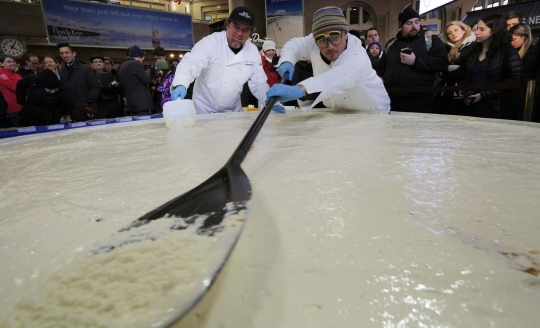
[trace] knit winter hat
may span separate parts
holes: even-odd
[[[266,52],[268,50],[276,50],[275,44],[274,42],[270,40],[266,40],[263,44],[262,48],[263,52]]]
[[[134,58],[137,57],[144,57],[145,55],[144,51],[143,51],[136,45],[135,45],[131,47],[129,51],[129,56]]]
[[[369,50],[370,49],[372,45],[376,44],[378,45],[381,52],[383,51],[383,47],[381,43],[377,41],[374,41],[372,42],[368,45],[367,50]]]
[[[333,6],[329,6],[320,9],[315,12],[313,16],[312,32],[314,37],[322,33],[333,30],[340,30],[349,31],[348,24],[343,14],[342,10],[338,7]]]
[[[161,70],[168,70],[170,68],[168,63],[166,61],[162,60],[158,60],[155,65],[156,69]]]
[[[398,18],[399,22],[399,23],[400,28],[404,23],[413,18],[417,18],[420,19],[420,15],[414,9],[410,7],[406,7],[403,12],[399,14]]]
[[[55,89],[60,87],[61,83],[58,77],[54,72],[49,69],[45,69],[44,71],[39,74],[37,79],[37,83],[45,88],[50,89]]]

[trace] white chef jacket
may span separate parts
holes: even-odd
[[[194,79],[196,79],[193,94],[193,101],[197,114],[203,114],[223,112],[242,111],[240,97],[244,85],[247,81],[252,94],[259,100],[259,108],[263,107],[266,100],[266,93],[268,89],[267,78],[262,66],[261,57],[256,46],[247,40],[240,52],[235,55],[229,47],[226,37],[226,31],[220,31],[205,37],[194,45],[192,51],[186,54],[177,66],[172,86],[182,85],[187,88]]]
[[[320,51],[311,34],[305,37],[291,39],[283,47],[278,65],[288,61],[294,65],[298,60],[311,60],[314,76],[298,83],[304,86],[308,94],[321,92],[315,101],[298,101],[301,109],[307,111],[320,101],[328,108],[336,108],[366,110],[378,110],[384,113],[390,113],[390,99],[382,81],[373,69],[365,48],[357,37],[347,33],[348,43],[346,48],[339,57],[328,65],[322,60]]]

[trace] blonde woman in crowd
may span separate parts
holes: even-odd
[[[520,89],[512,96],[515,96],[509,100],[519,109],[516,112],[516,119],[523,120],[524,116],[525,100],[528,81],[536,79],[540,67],[538,46],[532,45],[532,35],[530,27],[526,24],[522,23],[518,23],[510,28],[508,32],[511,34],[512,38],[511,44],[517,51],[523,62],[522,77],[522,84]]]
[[[512,36],[511,44],[518,52],[523,61],[523,65],[522,78],[525,80],[535,79],[539,68],[538,57],[538,47],[532,45],[532,38],[531,40],[532,33],[530,28],[527,24],[519,23],[510,28],[509,32]]]
[[[475,43],[476,37],[469,26],[462,22],[458,21],[450,21],[445,27],[443,36],[441,38],[445,45],[448,52],[448,59],[449,61],[448,72],[452,72],[458,68],[460,63],[459,58],[465,58],[472,49],[471,45]],[[441,108],[441,113],[447,114],[462,115],[461,106],[461,99],[457,99],[458,97],[457,93],[450,91],[439,93],[434,100],[439,101],[439,108]],[[457,84],[458,81],[453,78],[451,74],[443,71],[443,81],[442,85],[452,86]]]
[[[445,26],[445,32],[442,38],[443,42],[449,46],[449,50],[448,57],[450,63],[453,64],[457,62],[460,55],[468,46],[475,42],[476,36],[472,32],[470,27],[462,22],[458,21],[452,21]],[[469,50],[472,48],[468,48]]]

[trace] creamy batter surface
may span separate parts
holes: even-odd
[[[242,166],[252,184],[253,194],[248,219],[237,245],[219,277],[202,300],[175,326],[183,327],[536,327],[540,319],[540,127],[534,124],[445,116],[395,113],[385,115],[336,110],[271,114]],[[200,115],[192,128],[168,130],[162,120],[141,121],[0,140],[0,326],[5,327],[59,327],[149,327],[172,315],[182,301],[182,277],[200,274],[182,272],[182,261],[200,260],[200,269],[205,271],[212,257],[214,238],[198,249],[190,249],[190,239],[203,237],[170,232],[154,241],[146,240],[88,259],[88,254],[138,217],[201,183],[223,166],[255,118],[256,113]],[[84,294],[84,289],[95,291],[115,277],[129,282],[105,293]],[[196,289],[209,282],[202,279]],[[55,301],[38,303],[47,298]]]

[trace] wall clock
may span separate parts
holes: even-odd
[[[3,54],[19,58],[25,54],[27,49],[25,40],[23,38],[15,37],[5,36],[0,38],[0,50]]]

